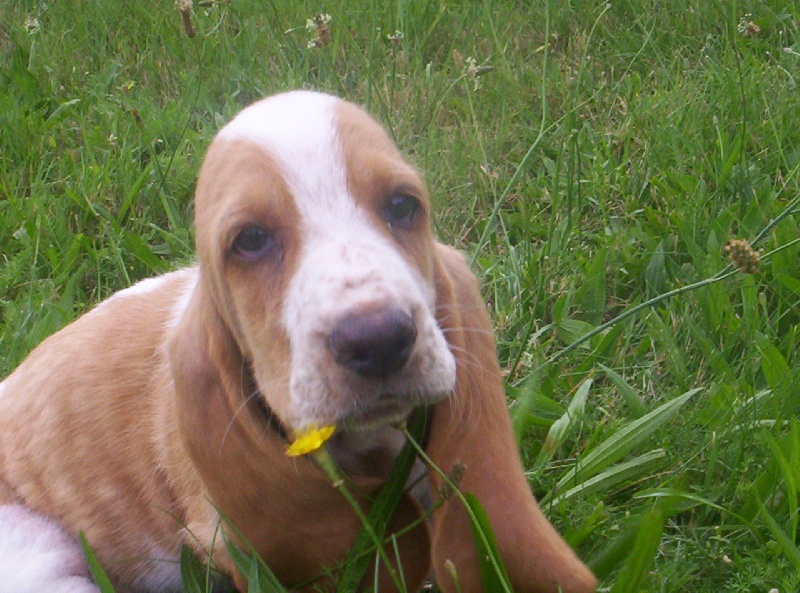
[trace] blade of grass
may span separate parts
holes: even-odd
[[[800,550],[791,537],[782,529],[780,525],[772,516],[766,508],[763,502],[759,501],[759,513],[773,537],[796,570],[800,570]]]
[[[578,387],[570,403],[566,412],[557,420],[552,424],[545,439],[536,462],[537,465],[542,465],[551,459],[558,449],[570,435],[574,430],[575,426],[583,415],[588,395],[594,380],[590,378],[582,382]]]
[[[594,492],[610,490],[613,486],[627,481],[631,481],[660,465],[666,457],[664,449],[656,449],[628,461],[614,465],[592,477],[585,479],[575,486],[550,500],[551,493],[542,499],[541,504],[555,506],[561,504],[576,495],[581,494],[586,495]]]
[[[114,586],[89,545],[84,533],[80,531],[79,539],[91,576],[102,593],[115,593]]]
[[[205,589],[204,584],[206,571],[204,566],[199,560],[192,550],[187,546],[182,546],[180,554],[180,565],[182,586],[185,593],[204,593]]]
[[[598,362],[598,367],[604,372],[609,379],[617,388],[636,419],[647,413],[647,409],[635,389],[626,382],[622,376],[612,369]]]
[[[645,514],[639,524],[630,555],[621,568],[615,583],[610,593],[639,593],[653,563],[663,534],[664,518],[662,511],[658,509],[654,509]]]
[[[503,593],[510,580],[500,559],[500,555],[487,513],[476,497],[469,493],[465,493],[465,500],[475,518],[471,525],[472,529],[473,539],[478,551],[478,558],[482,584],[484,593]],[[492,562],[493,558],[499,562]]]
[[[288,593],[288,591],[280,582],[264,561],[259,556],[239,530],[223,516],[222,519],[234,535],[251,549],[249,554],[241,549],[228,537],[224,538],[226,548],[239,574],[248,577],[248,593]]]
[[[466,497],[447,475],[430,459],[425,451],[407,430],[403,429],[407,439],[415,448],[420,458],[425,462],[427,466],[435,471],[464,506],[474,533],[482,549],[491,551],[490,534],[483,530],[481,523],[468,502]],[[490,553],[487,560],[497,578],[500,587],[499,591],[503,593],[513,593],[510,583],[506,577],[506,572],[500,557],[494,553]]]

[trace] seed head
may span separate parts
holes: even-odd
[[[192,0],[177,0],[177,6],[180,13],[182,23],[184,31],[188,38],[192,38],[195,36],[196,32],[192,19],[191,13],[192,7]]]
[[[724,253],[739,271],[746,274],[753,274],[758,272],[760,267],[760,256],[759,252],[752,248],[748,241],[741,239],[731,239],[723,248]]]
[[[737,28],[738,32],[743,35],[747,37],[752,37],[760,33],[761,29],[758,25],[748,18],[752,15],[749,13],[740,19]]]
[[[329,24],[332,19],[331,15],[320,13],[307,20],[306,25],[306,29],[314,33],[314,37],[307,44],[308,48],[320,48],[331,43],[331,33]]]

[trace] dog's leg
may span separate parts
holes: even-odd
[[[52,522],[20,505],[0,505],[0,590],[16,593],[99,593],[99,588],[91,581],[86,563],[79,543],[68,535]]]

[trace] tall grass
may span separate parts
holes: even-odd
[[[173,3],[84,0],[72,2],[6,1],[0,10],[0,373],[6,374],[41,340],[102,298],[142,277],[192,261],[191,198],[202,154],[216,130],[245,104],[266,94],[299,86],[322,89],[361,103],[377,116],[424,174],[437,203],[437,234],[473,256],[495,322],[512,412],[531,481],[549,516],[603,579],[603,588],[615,591],[793,591],[800,588],[800,551],[797,544],[800,479],[800,250],[797,221],[800,166],[800,9],[792,2],[589,1],[479,2],[336,0],[322,4],[244,0],[196,2],[191,15],[196,34],[188,37]],[[750,241],[763,254],[756,273],[737,272],[707,283],[729,265],[724,246],[733,238]],[[309,48],[318,33],[305,22],[316,13],[330,13],[330,43]]]

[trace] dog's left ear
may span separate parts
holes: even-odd
[[[438,244],[435,279],[437,295],[437,317],[457,361],[457,385],[452,397],[435,405],[427,448],[428,455],[444,472],[449,473],[460,463],[465,467],[459,490],[475,495],[487,512],[503,562],[516,593],[587,593],[595,590],[597,581],[545,518],[535,500],[524,475],[509,415],[489,317],[480,295],[475,278],[461,253]],[[434,516],[433,565],[438,585],[446,592],[479,593],[482,589],[476,548],[473,544],[469,519],[460,501],[452,496]],[[437,490],[443,481],[431,470],[431,479]],[[457,573],[457,584],[445,564],[449,559]]]

